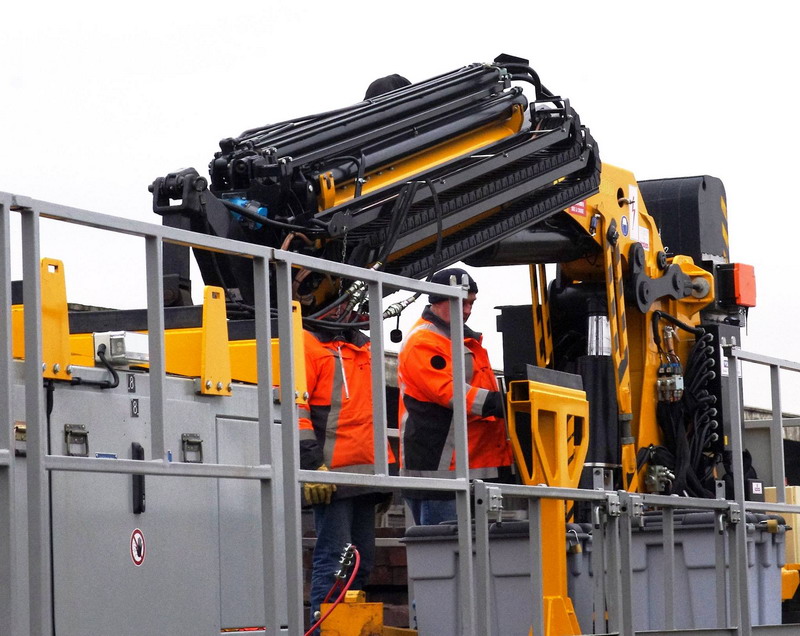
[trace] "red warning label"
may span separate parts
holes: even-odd
[[[144,561],[146,553],[145,540],[142,531],[136,527],[132,533],[130,539],[130,554],[134,565],[138,567],[141,566]]]
[[[567,211],[571,214],[579,216],[586,216],[586,205],[585,201],[582,201],[569,207]]]

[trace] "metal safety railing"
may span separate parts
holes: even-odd
[[[405,479],[389,476],[386,446],[386,415],[383,334],[380,312],[373,312],[369,326],[372,332],[373,377],[376,475],[327,474],[300,470],[298,459],[298,432],[295,426],[275,426],[276,422],[295,422],[297,418],[295,400],[282,400],[278,414],[273,403],[273,384],[294,387],[291,272],[295,266],[366,281],[370,298],[382,300],[384,288],[450,296],[454,316],[461,316],[459,307],[464,291],[354,267],[327,262],[269,248],[96,213],[8,194],[0,194],[0,302],[4,308],[0,321],[3,350],[0,360],[0,545],[0,570],[8,574],[0,579],[0,626],[14,626],[16,612],[29,611],[31,634],[53,634],[48,471],[75,471],[189,477],[249,479],[260,480],[265,580],[286,579],[285,591],[266,588],[264,603],[268,632],[301,634],[303,622],[300,500],[297,483],[308,480],[348,484],[455,491],[461,518],[468,524],[469,492],[466,463],[467,442],[465,425],[456,428],[457,479]],[[40,217],[143,238],[145,258],[150,389],[151,461],[121,460],[112,461],[48,454],[42,367],[40,276]],[[252,259],[254,276],[258,385],[258,416],[260,435],[258,465],[181,464],[168,459],[164,433],[165,411],[165,367],[162,248],[165,241]],[[15,509],[12,397],[13,364],[24,364],[25,410],[27,433],[27,497],[25,510]],[[24,363],[11,359],[11,235],[9,217],[14,212],[21,216],[25,351]],[[456,319],[451,326],[454,346],[455,418],[466,422],[463,343],[463,324]],[[23,597],[14,582],[20,570],[15,548],[16,515],[27,516],[28,550],[24,559],[30,583]],[[280,349],[280,380],[273,383],[270,355],[271,330],[270,307],[277,308]],[[287,573],[275,571],[277,544],[285,551]],[[469,529],[466,524],[460,535],[465,556],[472,552]],[[280,592],[285,592],[288,614],[284,620],[278,608]],[[273,469],[278,454],[287,479],[278,479]],[[469,567],[464,569],[464,590],[470,592],[472,576]],[[270,299],[270,268],[274,268],[276,299]],[[468,593],[465,602],[474,606],[474,596]],[[274,534],[284,528],[280,543]]]
[[[520,612],[528,612],[534,635],[546,633],[542,588],[540,503],[547,498],[586,502],[592,509],[594,633],[635,634],[632,587],[631,536],[647,507],[663,510],[664,593],[665,597],[664,633],[688,633],[693,630],[673,630],[680,607],[675,606],[674,512],[677,508],[713,511],[715,521],[717,627],[702,631],[706,634],[795,633],[793,626],[752,627],[749,609],[746,511],[800,512],[800,506],[785,505],[782,473],[771,476],[778,489],[778,504],[759,504],[745,500],[741,458],[742,443],[741,398],[737,382],[729,393],[735,493],[734,501],[680,498],[609,491],[471,483],[468,476],[463,325],[458,317],[452,324],[456,450],[455,479],[433,479],[391,476],[388,467],[383,325],[380,312],[371,311],[373,413],[375,425],[375,475],[300,470],[297,427],[278,424],[297,421],[297,405],[289,398],[275,405],[272,386],[295,387],[292,318],[292,268],[299,267],[365,281],[370,299],[383,299],[385,290],[444,294],[451,299],[451,315],[457,318],[464,291],[268,248],[115,217],[0,193],[0,342],[0,573],[0,633],[12,633],[20,613],[28,613],[29,634],[53,635],[49,473],[66,471],[257,480],[260,487],[264,579],[287,581],[285,586],[265,586],[263,602],[267,633],[301,634],[304,625],[300,483],[308,481],[399,489],[451,491],[455,494],[458,512],[458,593],[462,635],[492,635],[489,518],[500,510],[503,498],[528,500],[530,586],[519,600]],[[142,238],[144,247],[149,348],[151,460],[106,460],[49,453],[42,370],[39,280],[41,217]],[[194,464],[169,461],[164,426],[167,412],[162,265],[162,247],[165,241],[249,258],[253,265],[255,297],[255,328],[258,356],[257,416],[259,435],[258,463],[252,465]],[[11,244],[10,215],[20,214],[26,360],[13,360],[11,346]],[[27,444],[25,467],[27,494],[23,507],[16,504],[13,389],[19,365],[23,366]],[[733,376],[741,360],[766,364],[775,369],[800,370],[800,365],[747,354],[730,345],[725,350]],[[773,434],[779,437],[771,446],[776,467],[784,465],[780,437],[780,390],[773,384]],[[270,343],[273,337],[270,307],[277,310],[281,378],[273,382]],[[19,556],[16,535],[20,515],[25,517],[28,534],[26,554]],[[25,568],[30,585],[24,590],[14,583]],[[276,564],[285,562],[286,572],[278,572]],[[274,277],[275,298],[270,297]]]

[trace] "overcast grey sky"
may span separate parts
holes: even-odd
[[[795,119],[796,10],[785,2],[571,2],[567,3],[375,2],[301,3],[248,1],[224,3],[172,2],[33,2],[6,3],[0,13],[4,27],[0,47],[0,190],[154,223],[147,186],[155,177],[192,165],[204,175],[219,140],[249,128],[359,101],[371,79],[396,71],[415,82],[472,62],[490,61],[501,52],[527,57],[551,91],[569,98],[598,143],[603,161],[630,169],[640,179],[708,174],[721,178],[727,189],[732,260],[756,265],[759,306],[751,312],[745,349],[800,361],[800,343],[794,334],[799,310],[795,231],[798,131]],[[93,233],[74,234],[43,227],[43,254],[65,261],[70,301],[119,307],[144,305],[142,246],[132,240],[104,241]],[[527,268],[478,271],[481,292],[471,326],[484,332],[498,367],[500,360],[493,306],[527,302]]]

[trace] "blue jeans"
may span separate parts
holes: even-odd
[[[457,508],[455,499],[420,499],[407,497],[405,500],[411,511],[416,525],[437,525],[444,521],[457,520]]]
[[[346,544],[351,543],[357,548],[360,556],[360,566],[350,590],[363,589],[373,568],[375,555],[375,498],[372,494],[331,500],[331,504],[313,505],[314,518],[317,538],[312,559],[312,577],[310,595],[311,625],[315,622],[314,614],[319,608],[335,581],[334,574],[339,566],[339,560]],[[339,589],[328,601],[333,603],[338,595]]]

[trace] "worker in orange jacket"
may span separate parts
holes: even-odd
[[[431,295],[422,315],[407,336],[400,351],[398,363],[398,378],[400,390],[401,474],[409,476],[454,477],[455,461],[455,432],[453,424],[453,375],[450,330],[450,305],[449,298]],[[464,334],[467,425],[470,477],[493,481],[509,479],[512,451],[503,417],[503,396],[499,388],[480,334],[464,325]],[[428,525],[457,517],[454,494],[432,491],[408,491],[405,496],[417,524]],[[451,268],[440,271],[431,278],[432,282],[448,284],[452,278],[467,285],[469,292],[462,305],[463,322],[469,318],[478,290],[476,282],[463,269]]]
[[[309,396],[307,405],[300,406],[300,467],[306,470],[325,470],[374,474],[374,460],[370,340],[360,331],[351,329],[337,332],[320,332],[304,331],[306,373]],[[368,579],[374,563],[375,539],[375,507],[386,503],[391,495],[367,487],[306,483],[303,490],[306,502],[312,505],[317,538],[312,560],[312,580],[310,599],[312,620],[331,587],[341,554],[346,544],[351,543],[358,548],[361,558],[360,567],[351,589],[361,589]],[[389,449],[391,463],[395,461]]]

